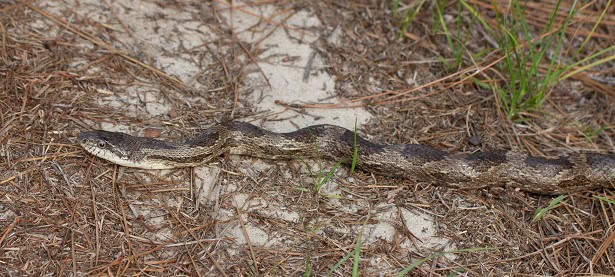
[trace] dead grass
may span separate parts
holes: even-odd
[[[0,273],[7,275],[264,275],[302,275],[307,263],[313,275],[322,275],[354,247],[357,231],[369,214],[379,210],[420,210],[435,217],[438,234],[451,240],[455,248],[489,247],[493,250],[438,257],[415,269],[412,274],[443,276],[460,272],[470,275],[544,275],[615,274],[615,211],[612,205],[593,196],[615,199],[612,190],[572,194],[537,223],[531,221],[537,209],[547,206],[551,198],[507,190],[458,191],[358,173],[354,184],[336,176],[332,185],[341,192],[339,200],[309,190],[311,182],[299,162],[269,163],[220,159],[207,181],[195,170],[178,170],[161,175],[139,170],[123,170],[85,154],[75,143],[76,134],[97,124],[120,123],[138,130],[152,128],[166,137],[185,137],[203,122],[213,122],[216,118],[241,117],[253,114],[240,95],[244,75],[257,60],[260,45],[246,45],[238,40],[209,4],[204,6],[214,13],[199,19],[217,33],[219,39],[179,52],[204,60],[197,83],[189,85],[153,65],[152,58],[115,38],[117,32],[131,32],[119,16],[108,22],[79,15],[73,2],[55,1],[60,8],[31,1],[0,3]],[[394,19],[386,13],[385,1],[335,1],[318,3],[265,1],[235,6],[237,13],[252,5],[277,5],[281,15],[303,9],[316,13],[324,25],[324,36],[339,26],[344,34],[339,45],[325,44],[331,74],[337,76],[336,91],[351,104],[365,105],[378,117],[364,131],[390,143],[418,142],[456,153],[489,148],[508,148],[549,156],[578,151],[614,152],[615,114],[612,87],[583,72],[558,85],[541,111],[526,124],[513,124],[500,114],[493,94],[464,81],[460,73],[447,74],[441,64],[433,59],[434,53],[447,56],[442,37],[430,33],[430,15],[421,16],[403,40],[396,37]],[[362,247],[360,268],[363,275],[393,274],[430,253],[414,248],[410,251],[400,245],[406,240],[415,245],[421,244],[400,215],[390,223],[397,230],[394,242],[379,239]],[[173,109],[156,116],[149,116],[146,104],[141,111],[100,103],[100,99],[139,87],[139,93],[160,92]],[[613,41],[612,17],[589,43],[593,52]],[[247,231],[258,225],[271,239],[282,238],[281,245],[255,245],[252,241],[260,234]],[[579,19],[577,32],[588,32],[600,3],[587,7],[587,16]],[[259,24],[271,24],[292,33],[305,31],[284,24],[284,18],[260,18]],[[229,226],[239,226],[245,242],[222,235]],[[158,3],[168,9],[191,10],[203,4]],[[348,261],[334,274],[347,276],[353,268]],[[202,182],[218,187],[203,199]],[[612,69],[605,68],[591,73],[612,78]],[[481,72],[495,69],[484,67],[499,57],[481,60]],[[282,220],[276,213],[297,214],[296,220]],[[602,131],[589,139],[584,134],[603,126]],[[542,6],[531,12],[539,25]],[[480,138],[477,146],[466,142],[468,137]],[[216,8],[227,9],[227,1],[218,1]],[[99,9],[108,9],[110,4],[102,0]],[[488,14],[489,5],[476,0]],[[471,66],[459,72],[477,72]],[[380,222],[372,216],[369,224]],[[221,185],[228,191],[220,194]]]

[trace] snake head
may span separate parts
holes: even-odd
[[[79,143],[88,153],[104,159],[121,165],[129,161],[131,156],[135,156],[131,148],[130,142],[132,137],[123,133],[103,131],[101,130],[91,131],[81,132],[79,136]]]
[[[160,151],[171,151],[178,148],[177,146],[158,140],[151,138],[137,137],[118,132],[113,132],[98,130],[81,132],[79,139],[79,143],[88,153],[122,166],[150,169],[161,169],[174,168],[174,166],[161,162],[152,162],[147,159],[147,155]]]

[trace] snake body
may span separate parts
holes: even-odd
[[[544,194],[558,194],[586,190],[615,187],[615,155],[594,153],[574,154],[553,159],[531,156],[511,151],[500,150],[465,154],[451,154],[419,144],[385,145],[369,141],[342,127],[331,125],[315,125],[287,133],[275,133],[244,122],[231,121],[215,125],[203,131],[198,137],[181,144],[174,144],[151,138],[137,137],[122,133],[97,130],[80,133],[79,141],[87,152],[120,165],[148,169],[163,169],[198,166],[226,153],[251,156],[268,159],[322,158],[351,163],[356,148],[357,155],[356,164],[359,169],[387,176],[409,179],[462,189],[476,189],[499,186],[510,186],[529,192]]]

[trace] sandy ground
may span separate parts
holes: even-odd
[[[300,11],[286,18],[285,24],[292,27],[298,31],[288,31],[271,24],[259,24],[260,18],[278,18],[274,15],[280,11],[274,6],[245,7],[240,11],[232,13],[225,5],[215,4],[213,8],[222,10],[222,19],[233,28],[238,40],[245,44],[258,44],[260,49],[255,59],[262,62],[248,70],[239,97],[249,103],[257,114],[257,120],[250,118],[237,118],[252,122],[272,131],[285,132],[316,124],[335,124],[352,130],[356,123],[358,129],[372,117],[364,108],[340,109],[315,109],[304,112],[286,108],[274,102],[279,101],[286,103],[339,103],[334,90],[335,77],[328,74],[324,69],[322,58],[323,48],[318,46],[323,35],[308,30],[323,27],[318,18],[306,11]],[[132,35],[118,36],[118,40],[137,48],[139,52],[152,58],[152,64],[197,90],[207,89],[196,81],[201,70],[199,64],[216,62],[206,60],[196,64],[190,55],[174,55],[183,48],[191,48],[215,39],[213,32],[194,19],[200,15],[185,11],[178,11],[147,2],[117,1],[115,15],[128,26],[133,26]],[[258,214],[262,213],[273,218],[295,224],[299,223],[300,215],[279,202],[270,203],[263,199],[255,199],[232,182],[217,189],[215,182],[220,170],[213,166],[195,167],[195,189],[202,194],[197,195],[201,205],[211,205],[224,195],[232,195],[227,208],[220,208],[215,219],[222,221],[230,220],[235,217],[237,208]],[[390,205],[379,205],[371,215],[379,224],[367,224],[363,243],[367,245],[380,239],[391,242],[395,239],[396,230],[389,221],[396,221],[399,215],[403,216],[406,222],[414,222],[409,227],[411,232],[419,237],[421,248],[438,249],[448,245],[448,240],[436,236],[434,223],[431,216],[419,210],[399,209]],[[164,93],[139,86],[135,86],[126,91],[103,92],[98,105],[121,108],[127,116],[139,118],[150,118],[166,114],[173,109],[173,105],[165,100]],[[246,218],[245,227],[235,220],[227,224],[219,224],[220,232],[215,236],[231,238],[240,245],[245,245],[249,238],[254,246],[275,247],[285,246],[283,242],[290,239],[279,233],[272,234]],[[159,218],[148,223],[161,230],[151,235],[160,243],[173,237],[171,230],[165,227],[159,211],[143,208],[135,210],[135,217]],[[77,13],[102,23],[110,22],[101,12],[98,1],[81,1]],[[111,131],[126,131],[140,136],[141,124],[101,123],[90,122],[93,128]],[[255,172],[267,172],[268,164],[258,161],[242,164],[246,157],[233,159],[237,165],[247,167],[239,171],[244,174]],[[358,225],[351,228],[338,228],[338,234],[357,233],[362,226]],[[370,207],[360,203],[355,207],[341,207],[351,212]],[[344,195],[338,187],[326,189],[326,193],[333,195]],[[335,33],[328,35],[326,43],[335,43]],[[407,251],[412,246],[409,240],[400,245]],[[332,205],[343,205],[335,199],[330,199]],[[184,98],[186,102],[193,103],[196,99]],[[167,170],[152,174],[167,175]],[[145,206],[155,206],[155,203],[141,203]]]
[[[80,219],[67,220],[64,224],[72,227],[71,244],[59,243],[74,253],[58,250],[62,267],[53,262],[23,263],[19,257],[25,249],[15,245],[3,250],[2,259],[9,275],[62,273],[101,274],[137,273],[137,269],[154,274],[212,275],[224,271],[230,275],[300,275],[309,267],[315,275],[323,275],[360,241],[362,246],[361,272],[366,276],[391,275],[431,253],[463,248],[499,247],[518,257],[531,252],[527,245],[506,245],[507,237],[493,238],[494,242],[477,239],[468,244],[484,228],[506,229],[514,217],[500,223],[494,198],[482,199],[480,195],[462,196],[448,190],[430,191],[421,186],[413,189],[399,180],[382,179],[362,173],[350,178],[346,169],[339,169],[318,194],[314,193],[312,171],[327,172],[334,162],[312,161],[276,162],[236,156],[223,157],[212,164],[188,170],[147,171],[135,169],[119,169],[80,151],[75,161],[85,164],[84,168],[64,166],[65,177],[56,177],[54,182],[70,199],[85,195],[72,209],[88,209]],[[345,48],[342,36],[350,36],[338,25],[326,25],[313,9],[288,9],[283,5],[234,1],[232,10],[226,1],[176,3],[172,1],[79,1],[43,1],[35,6],[70,24],[79,24],[84,31],[99,34],[90,40],[66,38],[71,33],[46,16],[35,16],[29,27],[49,38],[61,38],[74,49],[82,49],[70,55],[70,68],[79,69],[81,81],[102,74],[104,80],[90,83],[78,89],[55,94],[71,104],[78,103],[87,116],[70,115],[78,125],[57,132],[73,141],[79,130],[92,128],[180,140],[198,133],[198,129],[229,118],[250,122],[276,132],[285,132],[315,124],[333,124],[370,133],[368,126],[388,121],[363,108],[302,109],[292,104],[344,104],[340,88],[348,95],[366,88],[348,84],[349,76],[336,76],[329,63],[331,46]],[[96,38],[108,44],[112,49],[97,48],[101,52],[121,51],[168,76],[162,77],[150,72],[136,75],[102,65],[79,54],[92,51]],[[438,267],[459,270],[466,264],[459,254],[448,254],[437,258]],[[451,214],[442,212],[445,207],[480,221],[483,215],[488,225],[464,227],[469,221],[446,221]],[[67,240],[65,232],[40,232],[36,239],[44,245]],[[0,223],[9,226],[20,212],[0,203]],[[517,262],[490,273],[470,270],[471,275],[513,273],[522,267]],[[417,85],[417,74],[428,76],[423,70],[413,74],[397,72],[408,85]],[[509,206],[522,205],[524,195],[516,191]],[[541,198],[519,211],[531,214],[539,201],[549,201]],[[351,262],[347,261],[335,274],[348,275]],[[386,126],[381,134],[390,135],[400,131]],[[422,267],[421,273],[435,272],[433,267]],[[372,90],[376,93],[381,80],[374,80]],[[417,133],[427,133],[432,126],[423,126]],[[0,181],[14,175],[10,171]],[[378,108],[378,114],[385,112],[387,108]]]

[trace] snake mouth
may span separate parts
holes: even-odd
[[[121,156],[117,155],[113,149],[112,145],[103,137],[97,134],[97,132],[81,132],[78,138],[79,144],[89,153],[95,156],[114,162],[121,160]]]
[[[142,158],[139,154],[132,151],[125,145],[127,144],[126,140],[131,138],[133,138],[126,134],[103,131],[87,131],[81,133],[78,138],[78,142],[86,152],[97,157],[122,166],[149,169],[169,169],[177,167],[163,160],[151,160]]]
[[[86,152],[92,155],[97,157],[119,165],[130,167],[140,167],[141,165],[140,163],[130,160],[126,155],[120,155],[111,149],[107,148],[102,148],[98,147],[94,141],[88,140],[83,142],[82,146]]]

